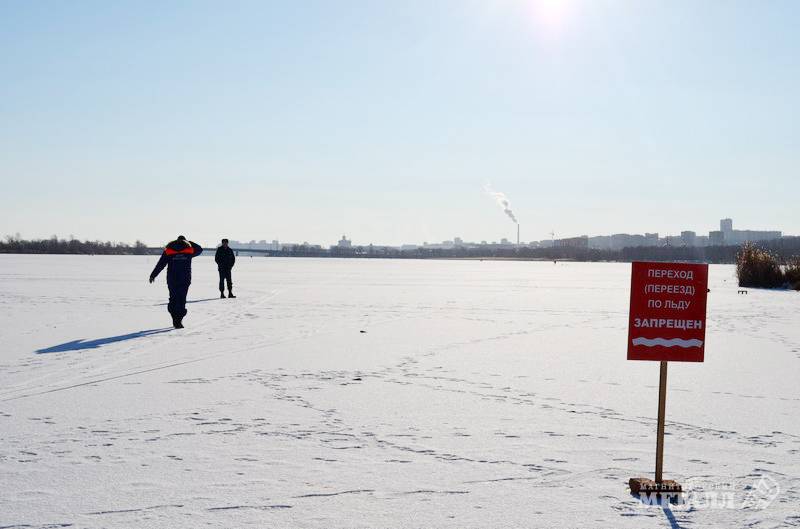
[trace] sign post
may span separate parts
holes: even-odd
[[[662,483],[663,471],[663,455],[664,439],[665,419],[667,368],[668,364],[666,361],[660,361],[659,392],[658,417],[657,433],[656,456],[655,479],[655,483]]]
[[[675,494],[682,492],[681,486],[674,480],[663,480],[663,458],[668,361],[704,362],[708,270],[708,264],[633,262],[632,266],[630,310],[627,360],[647,360],[660,362],[659,392],[656,451],[655,481],[645,478],[630,478],[629,483],[632,494],[646,493]]]

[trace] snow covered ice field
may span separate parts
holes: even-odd
[[[586,527],[619,528],[783,527],[800,525],[800,294],[755,290],[738,296],[732,266],[711,266],[706,363],[670,363],[664,476],[681,481],[730,482],[746,486],[765,476],[780,489],[767,508],[649,507],[626,491],[628,477],[653,475],[658,363],[625,361],[630,264],[239,258],[233,275],[238,300],[218,300],[216,267],[209,256],[196,259],[185,330],[168,329],[164,275],[152,286],[146,280],[157,257],[43,256],[0,256],[0,527],[232,527],[387,528]]]

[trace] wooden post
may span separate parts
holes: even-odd
[[[660,361],[660,368],[659,393],[659,401],[657,431],[656,461],[655,470],[655,481],[645,478],[630,478],[629,485],[632,494],[649,493],[655,492],[667,496],[673,496],[682,493],[682,488],[680,484],[673,480],[663,480],[663,463],[666,397],[667,381],[667,361]]]
[[[657,437],[655,476],[655,482],[660,485],[663,481],[663,459],[664,439],[665,417],[666,394],[667,384],[667,371],[668,361],[660,361],[660,368],[659,393],[658,416]]]

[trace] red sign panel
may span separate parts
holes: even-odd
[[[628,345],[628,360],[681,361],[702,362],[704,358],[708,272],[708,264],[633,262],[632,267]]]

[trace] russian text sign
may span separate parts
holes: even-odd
[[[708,264],[633,262],[632,267],[628,346],[628,360],[679,361],[702,362],[704,358],[708,272]]]

